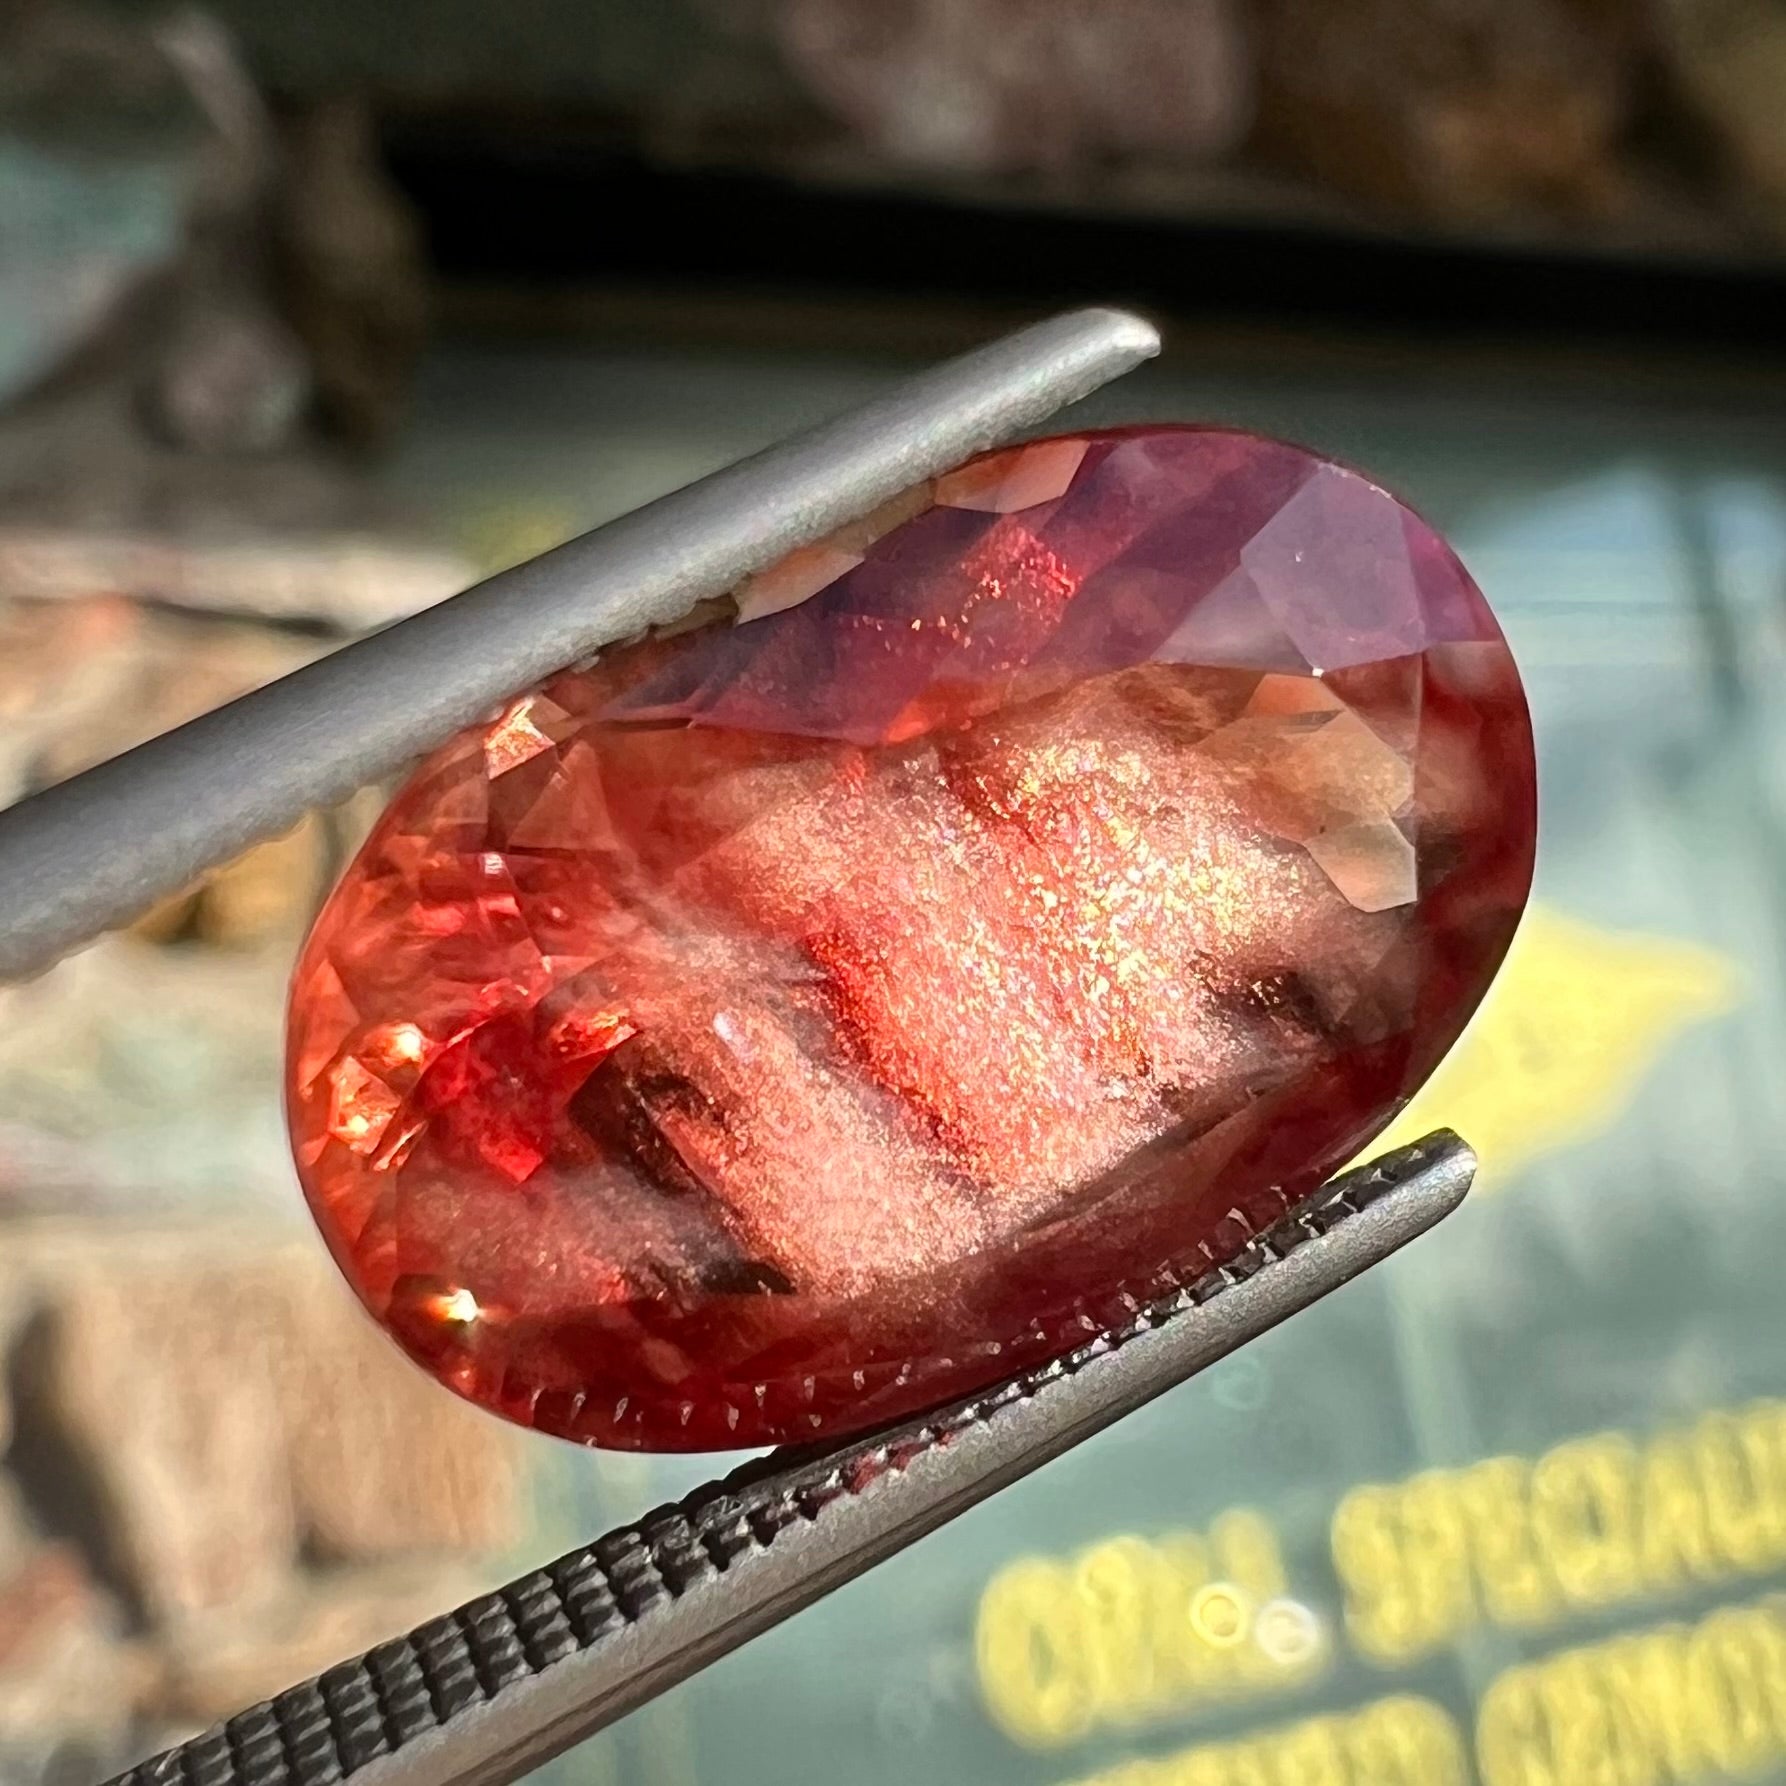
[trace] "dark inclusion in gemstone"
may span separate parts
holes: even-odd
[[[1531,879],[1535,815],[1532,738],[1514,662],[1482,597],[1442,539],[1367,479],[1287,445],[1229,431],[1165,428],[1056,439],[981,459],[745,584],[733,622],[632,646],[555,680],[435,754],[392,805],[321,916],[296,972],[288,1097],[300,1176],[329,1246],[367,1305],[417,1361],[464,1395],[524,1423],[599,1445],[672,1449],[753,1445],[865,1428],[993,1381],[1231,1254],[1379,1130],[1453,1042],[1506,950]]]

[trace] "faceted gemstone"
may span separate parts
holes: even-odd
[[[1368,479],[1290,446],[1230,431],[1162,428],[1067,437],[984,457],[745,583],[728,618],[624,648],[548,684],[435,754],[394,802],[325,910],[299,964],[291,1014],[289,1105],[300,1176],[331,1249],[367,1305],[411,1355],[462,1395],[538,1428],[600,1445],[673,1449],[748,1445],[860,1430],[1001,1378],[1227,1258],[1381,1128],[1454,1040],[1505,951],[1530,883],[1535,813],[1532,738],[1515,666],[1483,599],[1443,540]]]

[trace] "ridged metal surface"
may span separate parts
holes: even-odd
[[[1450,1212],[1467,1190],[1475,1161],[1457,1137],[1442,1133],[1335,1181],[1301,1211],[1254,1240],[1240,1256],[1067,1355],[921,1420],[843,1447],[778,1452],[688,1496],[285,1693],[118,1777],[113,1786],[479,1786],[513,1779],[909,1542],[1347,1281]]]

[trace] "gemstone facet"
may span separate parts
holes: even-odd
[[[556,679],[436,753],[395,800],[315,925],[293,985],[288,1101],[300,1177],[324,1236],[361,1298],[411,1356],[460,1393],[518,1421],[593,1444],[668,1450],[751,1445],[859,1430],[999,1379],[1231,1255],[1380,1130],[1457,1036],[1509,944],[1531,877],[1536,809],[1531,731],[1514,662],[1481,595],[1440,537],[1366,478],[1291,446],[1232,431],[1158,427],[1075,436],[985,456],[745,583],[732,620],[634,644]]]

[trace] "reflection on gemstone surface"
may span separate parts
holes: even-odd
[[[410,1353],[463,1394],[544,1429],[604,1444],[672,1448],[760,1443],[863,1428],[996,1378],[1231,1252],[1378,1130],[1453,1040],[1505,950],[1530,880],[1534,816],[1531,738],[1515,669],[1484,602],[1442,540],[1367,480],[1285,445],[1221,430],[1157,429],[1074,437],[989,456],[745,585],[738,621],[630,647],[547,686],[436,754],[398,798],[320,919],[299,968],[292,1009],[290,1107],[301,1176],[325,1236],[361,1295]]]

